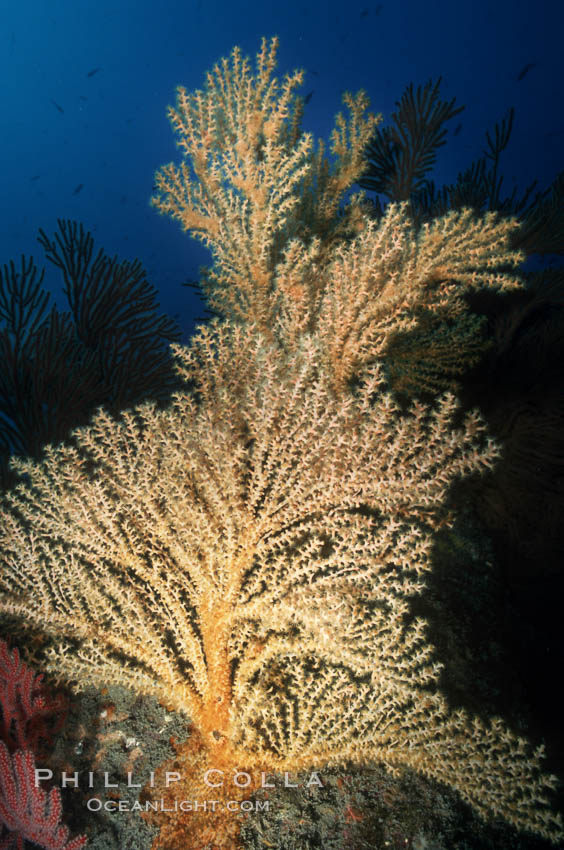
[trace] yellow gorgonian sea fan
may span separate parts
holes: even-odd
[[[180,166],[166,165],[157,176],[156,206],[202,238],[213,251],[214,264],[205,282],[206,294],[221,318],[175,354],[187,384],[165,411],[149,403],[114,420],[102,412],[66,446],[46,448],[42,463],[15,462],[22,483],[4,499],[0,537],[0,610],[52,635],[47,662],[52,671],[80,686],[119,682],[189,714],[198,732],[193,765],[277,771],[380,760],[393,769],[406,765],[452,786],[482,814],[494,813],[521,827],[555,839],[562,827],[547,803],[554,778],[541,774],[541,757],[496,719],[486,722],[450,710],[438,690],[438,669],[423,621],[408,618],[410,598],[421,592],[430,565],[431,531],[449,520],[443,504],[454,479],[490,468],[498,454],[476,413],[461,418],[453,395],[442,396],[432,408],[416,402],[404,413],[386,389],[386,376],[412,362],[411,381],[425,378],[401,334],[411,332],[428,314],[445,318],[455,368],[473,356],[474,328],[465,329],[464,291],[477,286],[504,288],[519,285],[511,271],[521,258],[507,247],[514,224],[459,211],[417,229],[406,206],[390,206],[380,223],[370,221],[359,198],[339,209],[345,191],[362,171],[362,150],[373,125],[363,96],[348,99],[350,119],[339,118],[333,137],[333,165],[299,128],[300,105],[293,94],[301,75],[273,79],[276,44],[263,42],[255,74],[237,49],[208,75],[203,92],[181,91],[171,118],[186,157]],[[184,789],[188,798],[200,781],[189,773]],[[198,848],[206,842],[196,831],[189,840]],[[420,348],[438,356],[442,346]],[[439,365],[430,377],[441,383]]]
[[[546,802],[552,779],[539,773],[540,753],[533,753],[497,720],[487,723],[450,711],[437,690],[438,671],[422,621],[406,622],[410,597],[420,592],[430,563],[431,529],[448,520],[442,507],[449,485],[458,476],[488,468],[498,454],[473,413],[455,428],[456,402],[446,395],[433,410],[417,403],[404,415],[385,391],[378,368],[353,394],[336,396],[324,371],[316,339],[304,337],[299,352],[288,356],[254,329],[218,325],[201,332],[190,349],[176,349],[181,371],[191,384],[166,411],[148,404],[116,421],[100,412],[89,427],[75,432],[74,445],[47,449],[43,463],[17,462],[22,484],[6,498],[2,512],[0,610],[50,633],[56,641],[48,655],[48,668],[80,687],[118,682],[188,713],[199,731],[209,765],[232,769],[288,770],[379,760],[393,768],[409,766],[452,786],[481,813],[494,812],[515,824],[554,837],[556,826]]]
[[[379,222],[369,217],[363,194],[346,194],[364,171],[366,146],[378,119],[369,114],[366,94],[344,95],[347,117],[338,114],[331,140],[331,156],[326,156],[323,144],[299,128],[303,103],[296,92],[304,76],[298,71],[280,80],[275,76],[277,40],[263,41],[254,70],[237,48],[207,75],[204,89],[191,93],[179,87],[176,106],[168,112],[183,158],[179,165],[167,164],[156,173],[154,207],[173,218],[211,250],[213,261],[201,284],[210,308],[229,321],[256,323],[265,335],[274,335],[286,350],[299,346],[302,333],[318,333],[337,393],[341,392],[377,359],[384,360],[392,387],[409,392],[452,389],[458,376],[477,361],[486,346],[482,319],[469,311],[465,296],[474,289],[507,290],[521,285],[514,271],[524,256],[510,247],[519,223],[490,213],[478,217],[470,210],[454,211],[421,226],[413,221],[408,203],[390,204]]]

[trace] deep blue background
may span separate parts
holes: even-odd
[[[449,181],[483,151],[484,135],[512,104],[517,109],[512,140],[502,164],[508,192],[516,181],[522,188],[537,177],[544,188],[563,167],[564,119],[562,109],[564,2],[560,1],[476,0],[461,5],[448,0],[399,0],[395,2],[294,0],[284,2],[197,0],[22,0],[17,4],[4,0],[0,33],[1,121],[0,264],[32,252],[43,263],[36,236],[39,226],[52,234],[58,217],[79,219],[93,232],[97,246],[124,259],[140,258],[158,289],[163,309],[178,317],[187,339],[200,308],[180,282],[197,276],[199,266],[207,261],[207,253],[172,221],[159,216],[148,206],[155,169],[179,155],[165,113],[179,83],[191,90],[202,86],[204,73],[236,44],[253,57],[263,36],[280,36],[280,73],[300,67],[307,71],[303,94],[313,92],[305,114],[305,128],[327,139],[344,90],[366,89],[374,110],[388,117],[406,85],[443,77],[442,96],[466,105],[466,110],[450,123],[449,141],[434,177],[438,182]],[[55,270],[48,270],[48,284],[55,290],[59,280]],[[516,78],[527,63],[536,63],[520,82]],[[455,137],[451,133],[459,122],[463,127]]]

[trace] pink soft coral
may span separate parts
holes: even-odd
[[[22,850],[26,839],[48,850],[77,850],[86,844],[86,836],[79,836],[69,841],[69,829],[60,822],[62,807],[60,792],[56,787],[47,792],[35,785],[35,756],[41,743],[49,741],[65,718],[66,700],[60,695],[52,697],[42,684],[42,675],[36,673],[22,661],[17,648],[10,652],[6,643],[0,639],[0,850],[11,848]]]

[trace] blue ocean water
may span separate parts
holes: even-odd
[[[304,127],[327,140],[344,90],[366,89],[374,111],[388,118],[407,83],[421,84],[442,77],[441,95],[467,107],[460,117],[451,122],[447,145],[441,149],[433,179],[439,184],[451,180],[484,149],[485,133],[514,105],[515,120],[511,142],[502,162],[508,193],[537,179],[541,188],[547,187],[562,167],[563,127],[561,92],[564,68],[561,40],[564,7],[558,0],[455,3],[445,0],[382,2],[355,0],[349,3],[289,0],[283,3],[211,0],[26,0],[3,4],[0,61],[3,88],[1,114],[2,188],[0,195],[0,264],[29,253],[44,261],[36,239],[39,226],[52,235],[59,217],[80,220],[108,254],[131,260],[138,256],[158,290],[163,310],[177,317],[187,340],[201,311],[197,295],[180,284],[197,277],[199,267],[209,260],[204,249],[149,206],[155,169],[179,156],[165,113],[179,83],[190,91],[202,85],[205,72],[235,45],[254,57],[262,36],[280,36],[279,72],[302,68],[307,72],[302,95],[308,98]],[[55,269],[47,269],[46,284],[56,293],[61,282]]]

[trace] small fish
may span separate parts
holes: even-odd
[[[375,9],[374,11],[374,15],[378,15],[381,12],[383,8],[383,4],[378,4]]]
[[[523,80],[530,70],[537,66],[538,62],[534,61],[535,62],[528,63],[523,67],[517,77],[517,81]]]
[[[456,127],[453,132],[453,136],[457,136],[461,130],[462,128],[462,123],[459,123]]]
[[[310,101],[314,93],[314,90],[312,90],[305,96],[304,101],[304,105],[307,105]]]
[[[84,185],[84,184],[81,183],[77,185],[72,194],[75,195],[77,195],[82,189]]]
[[[57,102],[50,98],[51,102],[60,113],[64,114],[64,110]]]
[[[31,181],[35,181],[39,179],[41,175],[37,174],[39,175],[35,175],[30,178]]]
[[[360,17],[363,18],[367,16],[369,12],[369,10],[370,9],[366,8],[362,10],[360,14]]]
[[[86,96],[80,95],[79,98],[82,101],[87,101],[88,98]]]
[[[91,70],[87,73],[87,77],[92,77],[101,70],[101,67],[97,67]]]

